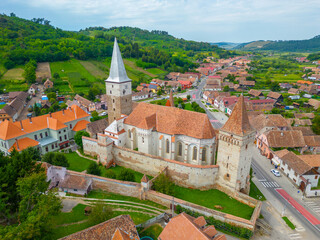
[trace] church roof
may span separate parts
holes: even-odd
[[[206,114],[194,112],[177,108],[157,105],[141,102],[135,107],[133,111],[124,121],[125,124],[131,125],[139,128],[146,129],[150,129],[152,128],[159,132],[174,135],[180,134],[200,139],[210,139],[216,136],[213,128]]]
[[[113,82],[118,83],[130,81],[132,80],[129,78],[128,78],[124,65],[121,55],[121,54],[116,38],[115,38],[113,51],[111,65],[110,70],[110,74],[107,80],[105,81],[109,82]]]
[[[254,130],[250,124],[248,117],[244,100],[244,97],[241,95],[234,108],[231,115],[228,120],[225,124],[220,130],[225,131],[233,134],[242,136],[246,135]]]

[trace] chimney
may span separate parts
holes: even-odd
[[[64,109],[62,109],[62,113],[64,116]]]
[[[17,150],[19,150],[19,148],[18,139],[15,139],[17,147]]]
[[[50,119],[52,116],[50,111],[49,114]]]
[[[24,130],[23,127],[22,120],[20,120],[21,130],[23,131]]]
[[[29,117],[29,120],[31,124],[32,122],[32,117]]]

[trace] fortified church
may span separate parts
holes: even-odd
[[[138,103],[132,103],[132,91],[131,84],[132,80],[128,78],[116,39],[115,39],[109,78],[106,81],[106,88],[109,126],[105,130],[104,134],[98,134],[97,139],[83,137],[84,152],[97,157],[102,164],[109,166],[115,163],[151,175],[155,175],[166,169],[170,177],[177,183],[184,186],[203,189],[218,188],[228,192],[239,191],[248,194],[250,187],[250,169],[255,132],[249,123],[243,96],[238,101],[229,119],[219,131],[213,128],[206,114],[179,109],[174,107],[172,91],[166,107],[142,102]],[[215,158],[217,151],[217,160]]]

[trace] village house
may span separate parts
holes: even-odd
[[[36,85],[34,84],[32,84],[28,90],[28,94],[34,96],[36,93],[38,89]]]
[[[296,149],[300,152],[302,152],[304,147],[306,146],[303,135],[301,131],[291,130],[285,131],[273,130],[272,130],[267,132],[260,135],[259,139],[257,139],[257,145],[260,150],[262,155],[266,156],[267,158],[272,159],[273,155],[273,150],[271,149],[284,148],[291,148]]]
[[[96,121],[88,123],[86,127],[86,131],[89,133],[91,138],[93,138],[97,139],[97,134],[99,133],[103,134],[105,129],[108,127],[108,120],[106,119],[101,119]]]
[[[204,90],[213,91],[221,91],[221,79],[217,78],[210,79],[208,78],[206,82],[206,85],[204,86]]]
[[[100,240],[140,240],[138,232],[137,232],[135,224],[129,215],[122,215],[115,217],[106,221],[70,235],[59,239],[61,240]]]
[[[155,95],[152,91],[150,92],[143,91],[139,92],[136,92],[132,94],[132,100],[135,101],[146,99],[153,97]]]
[[[184,90],[192,87],[192,82],[188,80],[189,81],[184,81],[180,80],[178,81],[181,85],[181,89]]]
[[[307,106],[312,107],[316,110],[318,109],[320,105],[320,101],[315,99],[309,99]]]
[[[285,149],[278,151],[274,152],[274,156],[272,160],[275,164],[279,165],[279,169],[298,187],[304,192],[306,185],[311,184],[311,187],[316,187],[318,186],[320,171],[319,173],[320,161],[319,155],[298,155]]]
[[[239,81],[239,84],[240,88],[245,90],[249,88],[251,88],[255,86],[255,81],[252,81],[243,80]]]
[[[312,125],[312,121],[309,119],[304,119],[292,118],[288,118],[286,119],[289,125],[297,127],[300,126],[310,126]]]
[[[31,117],[27,119],[16,122],[4,121],[0,123],[0,151],[4,152],[7,156],[15,147],[16,150],[21,151],[29,147],[38,147],[42,154],[52,151],[55,151],[69,146],[70,139],[72,139],[77,131],[84,130],[86,129],[86,125],[89,123],[90,115],[88,114],[75,104],[68,109],[44,115],[36,117]]]
[[[306,118],[313,119],[315,117],[314,113],[294,113],[295,118]]]
[[[288,91],[289,94],[294,94],[292,95],[299,94],[300,93],[299,89],[295,88],[290,88]]]
[[[264,97],[263,93],[261,91],[254,89],[250,89],[250,91],[248,93],[249,95],[256,98],[257,97],[261,99],[265,98]]]
[[[272,99],[276,100],[277,103],[280,102],[284,101],[283,100],[283,96],[279,93],[270,91],[267,96],[268,99]]]
[[[172,218],[162,231],[157,240],[184,240],[188,239],[201,240],[226,240],[225,235],[220,235],[212,224],[208,226],[206,221],[204,217],[202,216],[195,218],[183,212],[176,216]]]
[[[175,81],[166,81],[166,88],[171,89],[175,92],[177,91],[179,87],[182,88],[182,86],[179,82]]]
[[[292,88],[292,84],[288,83],[281,83],[279,84],[280,88],[285,89],[291,89]]]
[[[73,100],[77,102],[72,102],[72,104],[68,104],[66,105],[70,106],[74,104],[77,104],[82,109],[89,113],[90,112],[96,111],[95,103],[77,94],[76,95]]]
[[[52,88],[54,84],[53,83],[53,82],[48,79],[47,79],[44,84],[44,89]]]
[[[0,111],[0,121],[4,121],[6,120],[11,122],[15,122],[20,115],[22,111],[26,105],[28,100],[28,93],[24,92],[19,92],[19,94],[14,97],[13,101],[12,101],[8,104],[5,105]]]

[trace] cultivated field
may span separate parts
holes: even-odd
[[[28,86],[25,81],[23,75],[24,70],[21,68],[15,68],[7,71],[4,74],[0,80],[0,85],[2,89],[6,89],[7,92],[14,91],[24,91],[28,89]]]
[[[2,78],[0,79],[5,80],[24,80],[23,74],[24,70],[21,68],[13,68],[15,69],[10,69],[6,72],[4,74]]]
[[[108,75],[107,73],[109,72],[107,67],[102,63],[97,61],[80,61],[81,64],[90,74],[99,79],[105,79],[109,76]]]
[[[43,63],[38,63],[37,66],[36,73],[36,77],[37,81],[40,81],[41,83],[42,79],[52,78],[51,77],[51,73],[50,66],[49,62],[41,62]]]
[[[126,66],[138,71],[145,74],[151,76],[149,77],[156,78],[157,76],[157,75],[148,71],[147,71],[142,68],[136,66],[135,62],[125,59],[124,58],[124,63]]]

